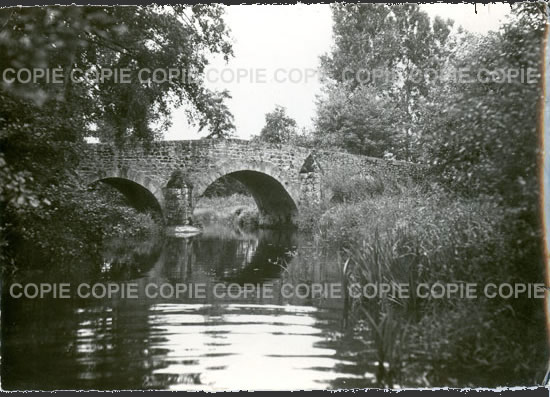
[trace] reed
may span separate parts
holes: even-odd
[[[536,246],[534,239],[529,250],[518,247],[517,228],[521,223],[497,203],[484,198],[468,199],[448,195],[436,190],[416,188],[392,195],[385,193],[357,203],[342,203],[334,206],[318,221],[319,235],[326,243],[334,243],[341,249],[340,262],[343,276],[349,286],[372,284],[408,285],[408,296],[404,298],[391,294],[375,298],[348,297],[349,325],[355,328],[366,349],[361,353],[365,365],[376,361],[378,386],[391,387],[406,375],[420,386],[449,385],[466,386],[460,378],[472,380],[481,372],[492,375],[497,383],[505,384],[502,374],[510,372],[526,376],[544,361],[545,346],[541,343],[526,346],[523,334],[544,336],[544,321],[536,314],[535,301],[527,299],[504,300],[500,298],[490,299],[480,295],[475,299],[465,299],[459,296],[439,299],[430,296],[420,299],[416,293],[419,283],[473,283],[479,286],[489,283],[526,282],[525,254]]]

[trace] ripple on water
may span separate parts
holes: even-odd
[[[221,390],[252,389],[310,389],[329,388],[334,380],[341,378],[360,378],[356,375],[341,372],[340,369],[355,363],[339,358],[335,349],[326,346],[327,334],[334,331],[336,325],[329,312],[311,307],[231,304],[221,306],[164,304],[151,307],[149,318],[151,327],[163,338],[156,339],[153,347],[166,352],[163,366],[155,370],[149,380],[151,386],[158,382],[171,389],[198,389]]]

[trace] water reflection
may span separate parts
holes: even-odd
[[[153,371],[150,382],[155,385],[172,379],[171,389],[235,390],[242,389],[310,389],[323,388],[339,377],[346,376],[334,368],[337,363],[346,364],[344,360],[336,360],[336,349],[320,345],[327,339],[331,318],[311,307],[251,305],[232,305],[223,308],[214,306],[158,305],[151,308],[149,320],[156,333],[163,336],[153,347],[170,351],[165,358],[166,367]]]
[[[351,349],[339,337],[342,325],[342,302],[338,300],[274,296],[269,299],[259,296],[235,299],[231,298],[198,300],[192,297],[147,299],[142,293],[139,299],[123,299],[119,297],[108,299],[11,299],[3,287],[2,340],[2,384],[6,389],[197,389],[204,390],[265,389],[314,389],[365,386]],[[142,288],[149,283],[255,283],[261,287],[267,284],[279,285],[284,282],[323,282],[338,281],[339,273],[331,256],[311,257],[307,239],[290,231],[266,231],[251,233],[213,225],[206,228],[203,235],[191,239],[157,238],[142,242],[114,241],[107,247],[99,276],[105,280],[132,280]]]
[[[152,278],[164,278],[171,281],[203,282],[212,280],[242,283],[249,282],[259,282],[279,277],[281,269],[281,264],[291,259],[292,250],[296,248],[295,232],[287,231],[276,231],[262,230],[255,233],[241,231],[220,225],[208,225],[201,236],[184,239],[179,238],[167,238],[164,242],[164,248],[161,256],[148,276]]]

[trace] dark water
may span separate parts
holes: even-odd
[[[138,298],[126,299],[119,293],[106,298],[36,299],[12,299],[4,287],[2,307],[2,387],[8,389],[176,389],[198,390],[275,389],[315,389],[364,387],[372,385],[372,376],[357,361],[357,347],[345,336],[343,299],[314,295],[305,290],[285,297],[279,291],[283,284],[341,283],[340,274],[333,253],[315,249],[308,239],[290,231],[241,232],[212,225],[201,236],[190,239],[156,238],[145,241],[112,241],[104,255],[103,263],[93,265],[101,270],[95,282],[134,284],[139,292]],[[152,285],[205,285],[206,296],[172,295],[166,290],[165,297],[145,297],[145,287]],[[238,286],[255,285],[248,296],[228,296],[227,291],[243,292]],[[269,288],[274,292],[264,297],[261,292]],[[66,277],[59,281],[77,283]]]

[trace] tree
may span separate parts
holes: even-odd
[[[65,102],[69,104],[67,111],[82,119],[86,128],[95,125],[99,127],[85,132],[119,144],[132,141],[149,142],[156,138],[169,122],[170,112],[173,107],[187,105],[189,116],[198,120],[201,128],[210,127],[214,134],[227,133],[233,128],[231,117],[223,103],[228,93],[217,94],[205,88],[202,78],[209,53],[221,53],[226,59],[233,54],[222,15],[224,10],[219,6],[176,6],[169,7],[41,7],[5,9],[1,11],[3,29],[0,38],[0,49],[4,55],[0,61],[0,70],[28,68],[62,68],[64,75],[62,84],[39,83],[35,84],[2,84],[3,90],[42,105],[47,102]],[[112,71],[114,75],[127,68],[129,79],[121,84],[115,77],[98,79],[99,73]],[[180,73],[169,75],[170,69]]]
[[[391,5],[381,4],[332,4],[334,46],[332,52],[321,57],[321,67],[325,76],[339,83],[345,83],[352,90],[361,85],[375,86],[380,90],[399,95],[403,94],[403,89],[425,95],[431,75],[423,73],[426,69],[437,69],[448,55],[453,22],[436,17],[433,22],[426,12],[420,10],[418,4]]]
[[[437,71],[444,63],[451,49],[450,30],[453,22],[437,18],[432,22],[427,14],[419,9],[419,5],[352,4],[332,6],[334,26],[333,25],[334,47],[331,53],[321,57],[321,68],[324,73],[326,91],[343,91],[342,96],[350,98],[356,95],[355,91],[362,91],[366,87],[374,88],[377,98],[383,98],[389,109],[399,109],[396,114],[405,118],[393,123],[400,125],[399,137],[389,137],[386,142],[393,145],[392,150],[398,149],[397,155],[408,160],[416,158],[415,143],[421,130],[420,125],[421,104],[428,99],[435,85],[433,71]],[[320,136],[334,133],[338,126],[328,124],[325,129],[317,129],[316,134]],[[341,94],[329,95],[319,99],[317,115],[323,117],[321,113],[325,107],[323,101]],[[362,110],[354,104],[354,112],[368,113],[367,109]],[[349,120],[348,123],[361,122],[360,117],[356,117],[355,121]],[[370,102],[363,100],[364,106],[370,106]],[[381,118],[379,125],[389,121]],[[356,125],[354,130],[361,130],[361,125]],[[347,137],[342,136],[340,141],[345,142]],[[324,123],[316,123],[320,128]],[[355,114],[351,110],[347,114]]]
[[[514,6],[510,20],[497,31],[484,36],[473,36],[468,38],[453,61],[455,68],[466,67],[473,81],[452,79],[441,85],[439,94],[440,102],[435,101],[426,111],[430,133],[424,136],[423,143],[433,176],[454,194],[496,203],[504,216],[498,227],[505,232],[505,243],[511,253],[507,275],[508,280],[527,283],[542,282],[544,268],[542,220],[544,216],[540,203],[539,169],[543,168],[538,127],[540,105],[543,101],[539,74],[542,69],[541,47],[544,42],[546,15],[544,4],[523,4]],[[523,302],[522,307],[514,307],[514,311],[529,329],[543,330],[543,321],[538,322],[539,304]],[[521,75],[509,77],[517,72]]]
[[[277,105],[273,111],[266,114],[265,117],[265,125],[260,132],[259,139],[265,142],[281,144],[289,143],[297,134],[297,124],[295,120],[286,114],[286,110],[284,107]]]
[[[52,83],[43,78],[29,83],[3,79],[0,83],[0,210],[2,218],[0,246],[9,243],[1,258],[3,263],[17,262],[15,256],[29,252],[56,262],[61,254],[79,255],[83,253],[82,243],[90,244],[90,253],[101,241],[102,225],[98,220],[107,220],[100,214],[111,213],[106,203],[98,204],[98,198],[86,190],[72,170],[76,167],[84,137],[93,136],[118,145],[148,144],[160,136],[164,127],[170,122],[170,111],[175,106],[184,105],[201,128],[209,128],[210,135],[225,136],[233,129],[232,116],[225,103],[229,94],[212,92],[204,86],[202,77],[210,54],[217,53],[227,58],[233,55],[221,6],[177,6],[168,7],[23,7],[0,10],[0,70],[62,70],[61,83]],[[157,79],[140,79],[142,70],[155,71],[179,70],[180,74]],[[92,78],[104,71],[119,72],[128,69],[128,83],[120,83],[114,77],[101,79]]]
[[[374,87],[359,87],[352,92],[330,87],[326,92],[326,96],[318,102],[318,114],[315,120],[315,130],[325,132],[318,135],[318,143],[324,147],[340,147],[352,153],[377,157],[393,154],[399,151],[399,135],[404,117],[400,108],[386,96],[378,95]]]
[[[0,59],[0,70],[61,70],[64,76],[59,84],[48,83],[45,78],[29,83],[2,81],[0,87],[1,102],[0,137],[4,166],[2,172],[7,180],[23,182],[23,174],[39,176],[45,169],[60,168],[60,158],[78,160],[76,145],[81,144],[85,136],[97,136],[103,141],[120,144],[148,143],[160,136],[163,128],[170,122],[170,111],[173,106],[187,105],[189,115],[199,122],[200,128],[208,128],[212,136],[225,136],[233,130],[232,116],[224,102],[229,96],[227,92],[215,93],[205,88],[201,77],[207,64],[207,54],[219,53],[228,58],[232,53],[221,6],[177,6],[169,7],[41,7],[0,9],[0,50],[4,56]],[[104,71],[116,72],[129,69],[129,83],[119,83],[115,78],[84,78],[83,72],[93,77]],[[165,72],[172,69],[181,73],[165,79],[146,79],[156,70]],[[10,189],[11,184],[3,184],[6,197],[11,190],[16,201],[19,189]]]
[[[483,193],[500,196],[513,206],[536,206],[538,194],[537,159],[539,151],[537,128],[537,107],[541,98],[540,77],[541,63],[540,52],[545,24],[544,11],[537,8],[538,4],[526,4],[514,7],[510,21],[502,26],[500,30],[484,36],[469,36],[460,48],[452,64],[452,68],[466,70],[471,78],[466,80],[450,79],[440,86],[438,93],[440,99],[433,102],[426,110],[426,119],[430,132],[425,135],[423,143],[427,150],[427,160],[432,162],[434,172],[455,189],[469,195]],[[521,75],[514,77],[510,75],[517,72]]]

